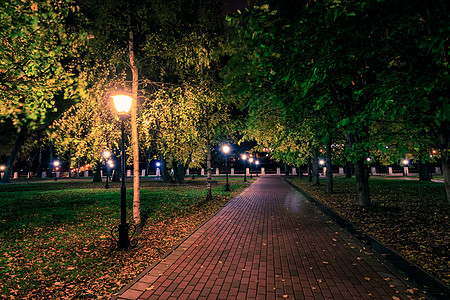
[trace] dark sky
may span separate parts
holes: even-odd
[[[237,9],[241,10],[246,7],[248,7],[248,1],[246,0],[227,0],[225,1],[226,5],[227,13],[232,13],[236,11]]]

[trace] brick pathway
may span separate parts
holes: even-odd
[[[345,231],[336,226],[279,176],[267,176],[260,178],[242,193],[231,201],[213,217],[161,261],[145,271],[112,299],[392,299],[420,299],[417,290],[406,285],[404,280],[394,271],[381,261],[380,257],[367,251]]]

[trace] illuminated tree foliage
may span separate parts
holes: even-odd
[[[235,28],[234,53],[224,73],[224,78],[233,92],[245,100],[243,108],[250,110],[250,120],[264,117],[259,106],[272,107],[280,117],[281,127],[295,129],[299,137],[307,136],[311,130],[316,143],[332,145],[334,140],[345,141],[345,158],[354,163],[358,194],[358,204],[370,205],[367,158],[372,153],[385,153],[387,144],[396,144],[396,153],[416,152],[418,160],[429,159],[429,155],[424,155],[433,145],[440,144],[444,173],[449,193],[448,162],[446,155],[449,147],[447,63],[449,23],[448,19],[449,5],[444,0],[431,3],[399,1],[303,1],[295,5],[290,1],[272,1],[271,6],[263,5],[241,13],[230,19]],[[280,144],[277,135],[265,138],[275,146]],[[300,125],[307,119],[312,126],[304,130]],[[434,134],[430,146],[430,136],[420,136],[419,131]],[[421,151],[411,151],[407,148],[414,143]]]
[[[30,1],[4,0],[0,4],[0,124],[11,124],[18,133],[15,144],[9,158],[3,182],[9,182],[10,172],[16,156],[26,139],[28,132],[48,122],[49,112],[56,112],[58,106],[57,101],[63,102],[72,99],[76,96],[76,78],[74,74],[76,67],[75,63],[84,39],[80,29],[76,27],[77,21],[77,9],[71,1],[62,1],[55,3],[44,1]]]

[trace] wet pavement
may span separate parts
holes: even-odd
[[[231,201],[183,242],[161,260],[150,267],[111,299],[421,299],[428,299],[380,256],[367,248],[357,239],[332,221],[279,176],[265,176],[260,178],[247,189]]]

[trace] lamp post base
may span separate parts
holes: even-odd
[[[114,241],[110,246],[111,251],[112,250],[129,250],[136,247],[137,243],[137,240],[134,240],[133,237],[136,231],[136,226],[131,224],[120,224],[116,227],[114,227],[111,231],[111,236],[113,237]],[[130,238],[129,236],[129,231],[130,227],[133,227],[133,231],[132,233]],[[116,236],[116,230],[118,230],[119,235],[119,239],[117,241]]]

